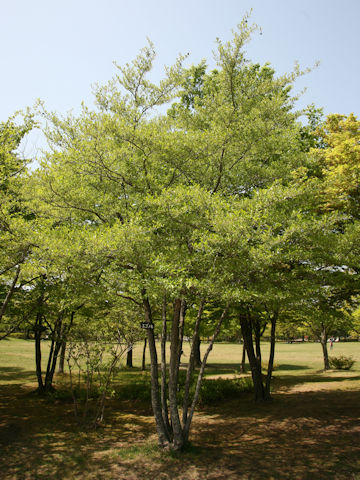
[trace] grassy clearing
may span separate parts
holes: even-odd
[[[275,369],[275,376],[286,377],[294,377],[309,376],[319,373],[323,368],[321,347],[319,343],[277,343],[276,348]],[[19,383],[26,383],[31,380],[35,381],[34,340],[23,340],[10,338],[0,341],[0,384]],[[207,375],[225,375],[238,374],[241,357],[242,345],[227,343],[217,343],[210,354],[207,371]],[[344,355],[353,357],[355,363],[351,370],[352,373],[356,372],[360,375],[360,342],[340,342],[334,344],[333,350],[329,350],[329,354],[335,356]],[[135,371],[140,368],[142,355],[142,343],[137,343],[134,349],[133,360]],[[43,367],[46,368],[46,356],[48,352],[50,342],[43,340]],[[189,358],[190,348],[188,343],[184,343],[182,360],[186,362]],[[266,361],[269,349],[268,342],[262,345],[263,354]],[[132,376],[131,371],[124,369],[124,376]],[[203,354],[208,344],[203,343],[201,349]],[[150,361],[147,351],[146,360],[148,366]]]
[[[268,404],[255,405],[250,394],[201,408],[195,416],[190,447],[179,456],[157,450],[154,424],[149,403],[138,399],[127,401],[116,398],[109,399],[104,425],[99,430],[89,430],[74,422],[71,400],[40,398],[31,394],[36,382],[34,367],[34,346],[32,341],[10,339],[0,343],[0,478],[6,480],[40,480],[54,478],[67,480],[158,479],[193,480],[214,479],[321,479],[354,480],[360,478],[360,343],[336,343],[331,354],[352,355],[356,362],[351,371],[323,371],[320,344],[278,344],[274,377],[274,401]],[[217,344],[210,357],[208,376],[232,376],[238,373],[241,345]],[[144,374],[140,371],[141,345],[136,345],[134,359],[136,368],[122,371],[118,379],[123,385],[131,384]],[[184,346],[184,357],[188,356],[188,345]]]

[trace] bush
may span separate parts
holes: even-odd
[[[243,392],[249,392],[253,390],[253,385],[250,378],[246,378],[224,379],[220,378],[210,380],[204,379],[201,386],[199,397],[199,404],[204,406],[227,399],[236,397]],[[124,383],[116,387],[116,398],[123,400],[132,400],[151,401],[151,381],[148,375],[132,381],[128,383]],[[178,394],[178,404],[181,405],[183,401],[185,373],[180,371],[179,382],[180,386]],[[193,380],[190,390],[190,398],[194,395],[196,382]]]
[[[120,385],[116,387],[116,392],[115,396],[121,400],[132,400],[151,401],[151,382],[150,378],[144,378],[137,380],[130,383],[125,383]]]
[[[341,355],[337,357],[330,357],[329,360],[330,366],[335,369],[340,369],[349,370],[353,366],[355,362],[352,358],[353,357],[346,357],[345,355]]]
[[[33,333],[31,333],[27,335],[26,332],[12,332],[10,335],[11,338],[22,339],[33,339],[34,337]]]
[[[227,379],[217,378],[219,379],[209,380],[204,379],[201,388],[199,398],[199,405],[206,405],[218,402],[239,396],[239,394],[246,392],[251,392],[253,389],[253,385],[250,378],[243,378]]]

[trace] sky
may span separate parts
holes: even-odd
[[[296,82],[295,89],[296,94],[306,88],[298,103],[300,109],[311,103],[323,108],[325,114],[336,113],[360,115],[360,98],[358,91],[360,82],[359,37],[360,0],[131,0],[0,0],[0,40],[2,47],[0,85],[0,121],[4,121],[17,110],[32,106],[40,98],[48,110],[64,113],[70,111],[79,112],[82,100],[89,106],[93,105],[93,84],[105,84],[117,73],[113,62],[123,65],[132,61],[149,39],[154,43],[157,55],[153,78],[160,79],[165,65],[173,65],[179,53],[189,53],[187,65],[195,64],[205,57],[211,67],[217,37],[224,41],[231,40],[232,32],[245,14],[252,9],[250,20],[261,27],[262,33],[254,32],[252,40],[246,47],[247,57],[254,63],[270,63],[278,74],[292,71],[296,61],[304,68],[313,66],[318,60],[321,64]],[[29,155],[35,157],[43,146],[41,133],[34,133],[26,147]]]

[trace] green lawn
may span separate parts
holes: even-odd
[[[323,367],[321,344],[308,342],[288,344],[280,342],[276,344],[275,367],[274,376],[283,378],[290,377],[299,377],[319,375]],[[10,338],[0,341],[0,384],[15,384],[36,382],[34,355],[34,341]],[[239,364],[241,360],[242,346],[238,344],[228,343],[216,343],[209,357],[207,374],[231,375],[239,371]],[[351,356],[356,362],[351,370],[352,374],[360,374],[360,342],[340,342],[334,344],[333,350],[329,351],[330,356],[346,355]],[[138,343],[134,350],[133,362],[136,369],[140,368],[142,355],[142,344]],[[42,341],[43,353],[43,367],[46,367],[46,359],[49,349],[49,341]],[[184,353],[182,359],[186,363],[189,356],[189,344],[185,342],[183,348]],[[262,344],[264,362],[267,358],[269,347],[268,342]],[[203,354],[208,344],[204,342],[201,347]],[[149,365],[149,356],[147,351],[146,360]]]

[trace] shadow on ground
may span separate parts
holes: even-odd
[[[36,376],[34,371],[30,371],[23,369],[19,367],[12,367],[6,366],[8,367],[0,367],[0,382],[4,383],[11,380],[11,383],[17,383],[21,384],[25,381],[36,381]]]
[[[276,393],[272,402],[255,405],[250,394],[201,410],[195,417],[191,436],[192,448],[179,455],[161,452],[157,449],[155,430],[149,405],[136,402],[119,402],[112,399],[107,409],[104,427],[95,431],[80,427],[74,420],[71,402],[52,401],[34,396],[16,386],[2,386],[0,390],[1,405],[0,438],[1,447],[0,476],[3,480],[68,479],[136,480],[141,479],[195,480],[274,479],[320,479],[355,480],[360,472],[360,391],[324,391],[297,393]],[[322,377],[322,382],[330,379]]]

